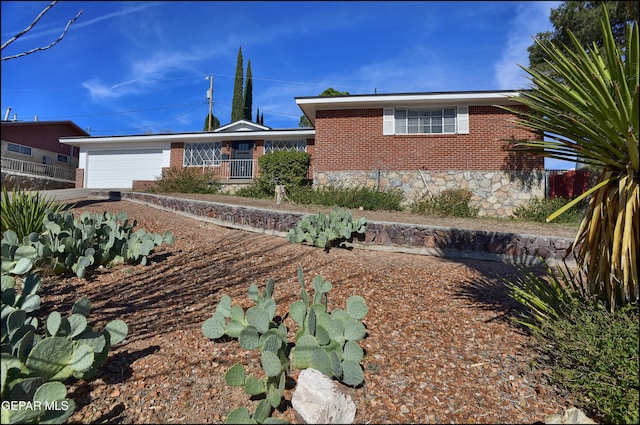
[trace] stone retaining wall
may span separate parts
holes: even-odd
[[[72,188],[76,185],[72,182],[42,176],[36,176],[23,174],[7,173],[3,171],[1,174],[2,186],[7,188],[8,192],[19,187],[26,190],[48,190]]]
[[[367,171],[317,172],[314,176],[314,187],[330,186],[340,188],[366,187],[380,190],[401,189],[407,205],[413,203],[430,194],[435,196],[447,189],[466,189],[472,192],[470,207],[479,208],[479,216],[509,217],[517,207],[534,197],[545,198],[545,179],[543,170],[535,170],[523,172],[513,171],[445,171],[429,170],[395,171],[373,170]]]
[[[410,253],[451,258],[465,258],[498,261],[513,264],[540,264],[540,256],[549,264],[560,262],[572,241],[548,236],[541,236],[471,230],[401,223],[368,221],[365,237],[352,243],[354,247],[363,249]],[[222,226],[280,236],[284,236],[305,214],[296,212],[267,209],[169,197],[161,195],[133,192],[121,192],[122,199],[143,203],[163,209],[214,222]],[[112,191],[91,192],[91,196],[114,199]]]

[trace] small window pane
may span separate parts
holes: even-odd
[[[7,150],[9,151],[18,153],[31,156],[31,148],[29,147],[19,145],[10,143],[8,143],[7,146]]]

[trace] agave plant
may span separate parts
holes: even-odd
[[[1,232],[3,233],[8,230],[13,230],[17,235],[20,242],[24,237],[33,232],[40,233],[43,227],[43,221],[47,211],[60,212],[65,205],[59,202],[54,198],[44,195],[40,192],[36,191],[29,191],[18,188],[14,190],[10,196],[5,186],[2,187],[1,211]]]
[[[627,26],[626,46],[621,50],[616,46],[605,7],[602,25],[604,42],[602,48],[594,44],[587,49],[582,48],[574,35],[568,32],[577,53],[536,41],[547,57],[547,61],[560,78],[554,79],[534,70],[522,67],[530,76],[532,90],[523,90],[518,100],[528,108],[522,109],[504,107],[518,115],[517,124],[544,136],[544,140],[517,142],[519,148],[551,158],[598,166],[601,171],[595,185],[582,195],[549,216],[548,222],[590,195],[589,203],[571,250],[577,249],[577,266],[586,270],[587,293],[596,295],[603,300],[612,312],[618,307],[637,300],[639,295],[637,262],[639,235],[639,158],[638,141],[639,119],[639,44],[637,20]]]

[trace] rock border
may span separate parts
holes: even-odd
[[[570,266],[575,266],[575,261],[571,255],[565,259],[566,254],[573,241],[568,239],[533,235],[454,228],[413,224],[367,220],[367,228],[364,237],[349,244],[353,248],[434,256],[446,258],[459,258],[485,260],[530,266],[542,264],[542,260],[551,266],[565,262]],[[282,210],[272,210],[264,208],[171,197],[163,195],[137,192],[92,191],[89,196],[93,198],[116,200],[123,199],[182,214],[189,217],[212,222],[220,226],[284,237],[297,221],[309,214]]]

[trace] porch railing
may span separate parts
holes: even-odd
[[[230,160],[220,160],[204,161],[202,167],[203,174],[206,172],[212,173],[216,179],[226,180],[227,179],[254,179],[258,177],[257,168],[257,161],[252,159],[232,159]]]
[[[31,162],[13,158],[8,158],[2,157],[1,163],[1,167],[3,171],[23,173],[30,175],[44,176],[59,179],[70,181],[75,181],[75,169],[58,167],[46,164],[42,164],[34,162]]]

